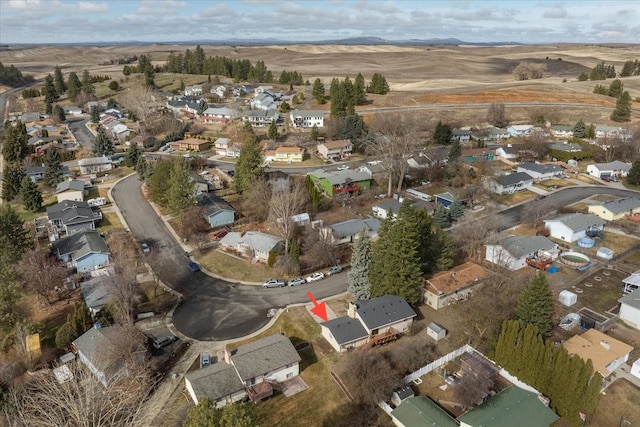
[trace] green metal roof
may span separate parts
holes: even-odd
[[[397,408],[392,411],[391,415],[403,425],[407,427],[429,426],[432,427],[459,427],[459,423],[450,415],[446,412],[434,402],[425,396],[415,396],[403,401]]]
[[[458,418],[459,421],[474,427],[547,427],[557,420],[558,416],[549,408],[541,402],[536,394],[516,387],[512,386],[492,397],[479,406]]]

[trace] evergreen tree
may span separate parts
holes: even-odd
[[[612,113],[610,117],[611,120],[617,122],[623,122],[630,121],[631,117],[631,99],[630,95],[628,91],[624,91],[618,98],[615,109]]]
[[[357,149],[363,136],[365,135],[367,131],[366,126],[361,116],[353,114],[354,115],[347,115],[345,118],[340,137],[343,139],[349,139],[355,148]]]
[[[138,160],[135,166],[135,170],[138,175],[139,175],[139,179],[143,181],[147,179],[148,178],[150,173],[150,169],[146,160],[144,156],[139,156]]]
[[[172,170],[172,163],[168,161],[159,161],[154,167],[149,180],[149,187],[151,200],[161,206],[166,207],[168,203],[168,195]]]
[[[60,68],[57,64],[54,70],[54,84],[56,92],[59,96],[66,92],[67,88]]]
[[[63,108],[58,104],[57,104],[53,107],[52,112],[52,114],[55,121],[59,123],[62,123],[66,121],[66,115]]]
[[[205,397],[199,399],[198,405],[191,408],[187,411],[186,418],[183,423],[183,427],[219,427],[220,409],[217,409],[216,403]]]
[[[443,229],[447,228],[452,224],[450,219],[448,210],[442,205],[438,204],[434,212],[433,218],[434,224]]]
[[[352,100],[354,105],[360,105],[364,103],[365,99],[365,82],[364,77],[359,72],[354,81],[353,88]]]
[[[95,124],[99,123],[100,119],[100,112],[97,106],[92,106],[90,110],[91,122]]]
[[[318,135],[319,137],[319,132],[318,128],[316,124],[315,123],[311,129],[310,134],[310,136],[312,141],[317,141]]]
[[[5,203],[0,208],[0,269],[16,264],[20,260],[25,249],[30,248],[30,239],[27,231],[24,226],[24,222],[10,204]],[[0,294],[0,307],[4,301]],[[3,273],[0,277],[6,278]],[[4,287],[0,283],[0,288]]]
[[[277,125],[275,120],[273,121],[272,121],[268,129],[267,136],[268,138],[273,140],[274,141],[276,140],[279,135]]]
[[[434,130],[433,139],[436,144],[449,144],[451,140],[452,134],[452,128],[448,124],[444,124],[439,120]]]
[[[93,145],[93,153],[97,156],[109,156],[114,154],[115,150],[113,142],[106,133],[106,131],[103,126],[99,126],[97,132]]]
[[[451,204],[449,208],[449,216],[451,220],[456,221],[459,219],[464,216],[464,211],[462,203],[458,198],[455,198]]]
[[[31,178],[25,176],[22,181],[20,193],[23,205],[25,209],[31,212],[37,212],[42,206],[43,201],[42,194],[38,188],[37,184],[30,179]]]
[[[432,246],[438,249],[435,258],[437,261],[432,270],[443,271],[449,270],[453,267],[456,253],[456,243],[450,235],[442,229],[439,228],[435,231]]]
[[[69,99],[74,102],[75,102],[77,96],[80,92],[82,88],[82,84],[79,79],[75,72],[71,72],[68,77],[67,88]]]
[[[208,104],[203,100],[201,100],[198,107],[198,115],[202,115],[207,109],[208,108]]]
[[[114,109],[118,107],[118,105],[116,101],[112,98],[110,97],[107,101],[107,106],[106,104],[107,109]]]
[[[351,268],[348,273],[348,290],[356,299],[369,299],[371,294],[369,279],[369,269],[371,262],[371,243],[368,235],[364,229],[358,235],[356,240],[353,244],[353,249],[351,261]]]
[[[588,126],[586,134],[586,138],[591,139],[595,139],[596,135],[596,128],[594,124],[593,123]]]
[[[23,179],[26,175],[21,163],[15,162],[11,163],[5,164],[2,179],[2,199],[6,201],[12,201],[20,194],[21,184]]]
[[[320,79],[316,78],[313,85],[312,91],[312,95],[315,100],[320,104],[324,104],[325,102],[325,89],[324,85]]]
[[[330,113],[332,117],[344,117],[346,114],[347,105],[349,101],[349,95],[347,91],[348,86],[342,83],[338,83],[337,88],[333,91],[333,81],[332,84],[332,91],[330,97],[331,104],[330,109]]]
[[[553,328],[552,318],[553,314],[553,298],[545,277],[542,273],[538,273],[532,279],[528,287],[519,298],[516,309],[516,317],[525,323],[535,325],[542,336],[546,338],[550,336]]]
[[[82,93],[88,97],[90,97],[94,95],[94,88],[92,82],[91,76],[88,70],[84,69],[83,74],[81,82],[81,89]]]
[[[28,156],[32,151],[32,150],[28,143],[29,136],[27,132],[25,124],[19,122],[15,125],[10,125],[12,124],[5,125],[5,136],[2,153],[6,162],[20,162]]]
[[[42,90],[42,96],[43,94],[45,104],[51,104],[58,99],[58,94],[55,89],[54,80],[50,73],[45,78],[44,88]]]
[[[264,161],[263,155],[258,143],[257,139],[254,134],[250,139],[250,140],[244,143],[241,148],[235,171],[234,182],[236,190],[240,193],[244,192],[247,188],[252,179],[261,177],[263,174],[263,170],[262,165]]]
[[[372,77],[370,85],[367,88],[367,92],[375,94],[381,94],[383,95],[389,92],[389,87],[385,78],[382,74],[374,73]]]
[[[622,81],[618,79],[614,79],[610,84],[608,91],[608,96],[617,98],[622,94],[624,90]]]
[[[462,150],[460,142],[458,140],[454,140],[454,142],[453,142],[449,153],[448,160],[451,164],[455,162],[460,158],[462,154]]]
[[[45,164],[44,181],[45,185],[51,188],[56,188],[58,183],[62,182],[64,173],[63,165],[59,154],[57,150],[51,148],[46,151],[45,160]]]
[[[195,182],[191,177],[191,170],[188,162],[184,157],[180,157],[177,161],[174,161],[171,174],[168,198],[168,206],[172,214],[177,217],[181,215],[186,209],[195,204]]]
[[[585,138],[587,133],[587,128],[585,123],[581,118],[575,125],[573,129],[573,136],[577,138]]]
[[[124,162],[127,167],[136,167],[140,158],[142,157],[142,151],[138,145],[132,142],[127,149],[125,155]]]
[[[108,88],[111,90],[115,92],[116,92],[121,89],[120,88],[119,83],[115,80],[113,80],[109,83]]]
[[[630,184],[635,185],[640,185],[640,160],[637,160],[633,162],[628,175],[627,180]]]
[[[284,113],[286,113],[290,111],[291,107],[286,101],[282,101],[279,108],[279,112]]]

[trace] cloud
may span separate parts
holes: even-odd
[[[89,12],[93,13],[98,12],[103,12],[107,11],[108,8],[106,4],[102,3],[99,3],[82,1],[78,3],[78,9],[83,12]]]
[[[544,10],[546,11],[542,14],[544,18],[553,19],[563,19],[568,17],[568,13],[564,7],[555,7],[555,8]]]
[[[39,0],[10,0],[3,2],[2,7],[4,8],[16,10],[28,10],[35,7],[40,7],[41,1]]]

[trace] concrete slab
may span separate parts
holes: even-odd
[[[310,303],[305,304],[305,308],[309,313],[314,320],[319,323],[324,323],[325,321],[326,320],[322,319],[311,312],[312,307],[313,309],[313,305],[310,301]],[[326,304],[325,303],[328,321],[336,318],[337,317],[334,311]],[[319,305],[322,301],[318,301]]]
[[[308,386],[299,376],[286,381],[281,384],[283,394],[287,397],[289,397],[299,393],[309,388]]]

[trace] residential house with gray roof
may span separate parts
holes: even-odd
[[[337,352],[342,352],[365,345],[372,345],[389,339],[394,339],[408,330],[416,314],[409,304],[401,297],[393,295],[386,295],[370,300],[360,300],[350,303],[347,315],[320,324],[323,337],[328,341]]]
[[[365,219],[354,219],[336,223],[327,227],[323,227],[320,231],[325,237],[330,239],[334,245],[352,243],[357,239],[360,232],[364,230],[366,232],[370,239],[375,240],[377,237],[377,232],[381,225],[381,221],[376,218],[367,218]]]
[[[188,373],[185,377],[186,388],[191,398],[196,404],[201,397],[207,397],[216,403],[216,406],[221,407],[247,397],[255,402],[265,398],[273,394],[273,385],[282,383],[299,375],[299,363],[301,359],[294,346],[288,338],[280,334],[275,334],[240,346],[232,349],[225,349],[225,360],[196,371]]]
[[[640,199],[633,197],[628,197],[624,198],[621,198],[597,204],[591,205],[588,208],[588,212],[597,216],[607,221],[619,220],[625,218],[625,216],[640,213]]]
[[[109,265],[109,250],[102,236],[96,230],[90,231],[82,231],[56,241],[52,245],[52,251],[60,261],[64,263],[66,267],[76,269],[78,273],[91,271],[103,268]]]
[[[571,153],[584,151],[581,145],[577,143],[570,143],[565,141],[563,142],[554,142],[549,144],[550,150],[555,150],[565,152],[569,152]]]
[[[598,178],[604,179],[614,177],[626,177],[631,169],[631,164],[616,160],[612,162],[606,163],[597,163],[587,166],[587,173]]]
[[[540,180],[550,179],[555,177],[563,173],[563,169],[559,166],[552,164],[542,164],[530,162],[525,162],[517,167],[517,172],[525,172],[535,179]]]
[[[367,190],[371,187],[372,176],[369,172],[361,170],[351,170],[353,169],[328,171],[324,169],[319,169],[306,173],[318,189],[326,194],[330,197],[334,197],[338,196],[347,197],[353,194],[357,194],[362,191]]]
[[[324,125],[324,115],[328,112],[321,110],[299,110],[297,109],[290,112],[290,119],[291,123],[294,128],[312,128],[315,126],[318,128],[322,128]]]
[[[573,128],[575,127],[568,125],[553,125],[551,128],[551,133],[554,137],[563,138],[572,138],[573,136]]]
[[[494,244],[490,244],[486,245],[485,260],[513,271],[521,269],[527,265],[526,260],[531,259],[545,258],[557,259],[559,251],[558,245],[543,236],[509,236]]]
[[[103,218],[101,212],[94,212],[89,206],[87,202],[81,201],[73,201],[65,200],[61,202],[46,208],[48,222],[55,228],[56,234],[62,232],[68,235],[83,231],[96,229],[96,223]]]
[[[223,249],[234,252],[242,256],[249,258],[256,258],[258,261],[267,262],[268,258],[271,253],[281,253],[284,249],[284,240],[279,237],[256,231],[249,231],[245,232],[230,232],[220,240],[220,244]]]
[[[83,175],[88,174],[95,174],[108,171],[113,169],[113,163],[107,156],[103,156],[99,157],[87,158],[78,160],[78,165],[80,169],[80,173]]]
[[[555,218],[544,221],[545,226],[550,232],[550,236],[567,242],[572,243],[584,237],[592,237],[593,234],[597,235],[604,227],[606,221],[593,214],[572,213],[559,216]]]
[[[500,175],[496,177],[489,177],[484,180],[484,187],[497,194],[509,194],[528,189],[533,184],[534,180],[532,176],[525,172],[517,172],[505,175]]]
[[[271,123],[278,120],[280,116],[276,109],[264,110],[254,109],[250,109],[245,111],[242,115],[242,122],[248,122],[254,127],[263,127],[271,125]]]
[[[40,166],[34,166],[26,167],[25,170],[26,175],[35,183],[42,181],[44,178],[46,170],[46,166],[43,164]],[[62,179],[67,180],[69,176],[69,170],[68,166],[62,166]]]
[[[58,203],[62,202],[66,200],[71,201],[84,201],[84,196],[89,193],[85,190],[85,185],[84,181],[78,180],[66,180],[57,184],[55,192],[57,199]]]
[[[636,329],[640,329],[640,288],[636,288],[635,290],[627,294],[617,301],[620,302],[619,317],[620,319],[631,326]]]

